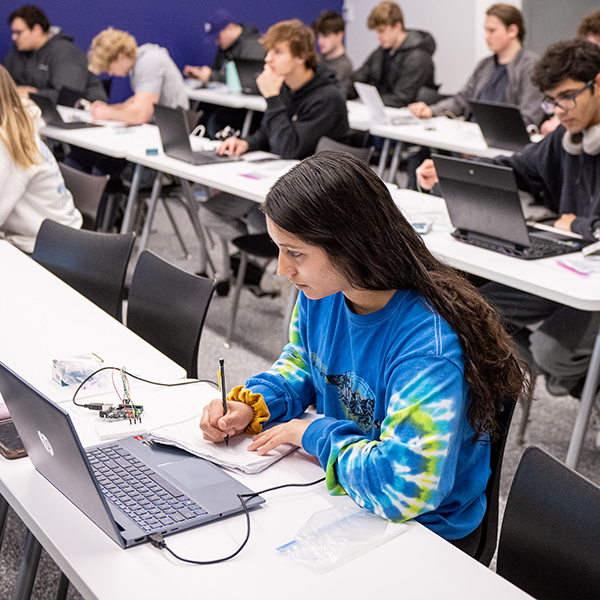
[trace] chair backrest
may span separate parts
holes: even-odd
[[[487,508],[482,524],[481,538],[477,550],[472,557],[488,567],[491,562],[497,546],[498,534],[499,506],[499,497],[502,463],[507,439],[516,403],[512,397],[504,397],[501,409],[496,411],[496,420],[499,426],[499,436],[491,444],[490,464],[491,472],[486,491]]]
[[[133,246],[135,234],[131,233],[123,234],[97,232],[74,229],[46,219],[42,224],[38,233],[32,257],[36,261],[115,318],[120,319],[122,311],[123,289],[127,267]]]
[[[538,447],[530,447],[525,450],[514,478],[506,505],[498,549],[496,572],[539,600],[580,600],[597,598],[600,593],[600,488]]]
[[[84,217],[84,222],[89,225],[89,229],[97,229],[99,225],[97,221],[98,211],[104,191],[109,179],[109,175],[92,175],[76,169],[61,162],[59,167],[67,188],[71,192],[76,208],[81,212]]]
[[[316,146],[315,153],[323,151],[329,151],[346,152],[363,161],[368,163],[374,151],[374,147],[367,147],[369,148],[351,146],[334,140],[325,136],[322,136]]]
[[[480,526],[464,538],[452,541],[453,544],[486,566],[490,564],[497,546],[498,532],[499,495],[502,461],[511,421],[516,403],[513,398],[505,397],[500,408],[496,410],[495,417],[499,427],[499,435],[490,445],[490,468],[491,472],[485,492],[486,498],[486,510]]]
[[[149,251],[143,251],[140,255],[134,271],[129,292],[127,314],[127,326],[132,330],[181,366],[185,368],[189,377],[197,379],[198,371],[197,364],[200,338],[206,315],[214,290],[214,281],[185,272],[165,261]]]

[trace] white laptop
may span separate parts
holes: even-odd
[[[375,86],[355,81],[354,86],[361,100],[367,107],[371,115],[372,123],[379,125],[396,125],[419,124],[420,120],[408,109],[396,109],[386,108],[379,92]],[[399,113],[394,115],[393,117],[389,114],[390,112]]]

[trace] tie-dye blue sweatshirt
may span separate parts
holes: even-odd
[[[392,521],[403,521],[414,518],[446,539],[459,539],[474,530],[482,519],[486,504],[484,492],[489,476],[490,444],[483,442],[473,443],[473,432],[466,419],[470,392],[463,376],[464,362],[457,336],[433,308],[412,291],[398,291],[383,309],[367,315],[356,315],[349,310],[341,292],[320,300],[309,300],[301,292],[292,320],[289,343],[270,370],[248,380],[245,386],[263,395],[270,412],[270,420],[289,420],[297,417],[312,403],[324,417],[310,424],[302,438],[303,449],[318,457],[325,471],[328,489],[334,494],[349,494],[355,502]]]

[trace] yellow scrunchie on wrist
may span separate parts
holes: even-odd
[[[242,433],[255,435],[262,431],[262,422],[267,421],[270,415],[268,408],[261,394],[252,392],[243,386],[237,386],[231,390],[227,396],[227,400],[245,403],[253,408],[254,412],[254,418]]]

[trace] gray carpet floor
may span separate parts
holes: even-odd
[[[282,324],[287,298],[258,298],[244,289],[241,298],[236,331],[230,348],[224,348],[224,337],[231,310],[231,297],[214,296],[207,318],[200,345],[199,368],[200,378],[216,378],[219,357],[225,357],[228,386],[243,384],[246,378],[267,368],[277,358],[284,342]],[[512,479],[523,450],[530,445],[540,446],[561,460],[565,459],[569,441],[579,404],[577,400],[568,396],[559,398],[551,396],[546,392],[544,382],[540,379],[537,384],[524,445],[520,445],[516,438],[516,429],[521,417],[521,410],[517,408],[507,445],[502,473],[501,508],[505,504]],[[177,203],[172,202],[172,208],[193,259],[189,260],[184,257],[163,210],[159,204],[148,248],[180,267],[191,272],[198,271],[198,245],[185,214]],[[19,565],[25,533],[25,529],[16,515],[10,510],[8,524],[0,552],[0,600],[7,600],[11,597]],[[55,596],[60,573],[50,558],[43,552],[32,599],[45,600]],[[600,484],[600,450],[596,446],[596,427],[592,426],[588,432],[578,470],[594,482]],[[82,597],[70,586],[69,599],[78,599]]]

